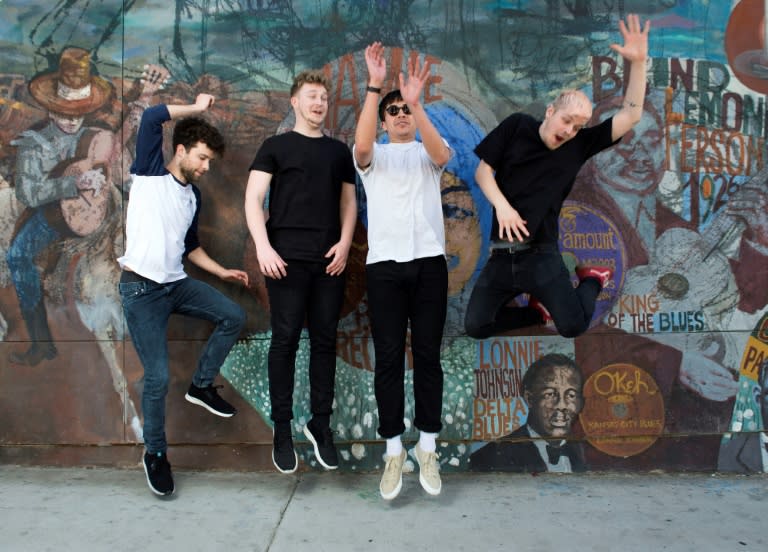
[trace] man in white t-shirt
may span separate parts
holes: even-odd
[[[245,323],[246,315],[242,308],[210,285],[189,277],[184,270],[183,257],[225,281],[248,285],[247,272],[225,268],[211,258],[201,246],[197,233],[202,194],[194,183],[209,170],[210,162],[223,154],[225,143],[219,131],[205,120],[194,116],[204,113],[214,102],[213,95],[199,94],[192,105],[156,105],[145,110],[138,133],[135,159],[131,167],[132,182],[126,218],[126,251],[118,261],[123,270],[119,286],[123,308],[131,338],[144,370],[144,381],[142,397],[143,433],[146,451],[143,463],[150,489],[157,495],[170,495],[175,491],[171,468],[166,456],[165,403],[169,383],[167,330],[170,314],[177,313],[210,321],[215,327],[202,352],[189,389],[185,396],[186,400],[222,417],[231,417],[237,411],[219,395],[213,382]],[[178,118],[173,135],[173,158],[165,165],[162,151],[163,123]]]
[[[421,67],[417,58],[409,61],[407,78],[399,74],[400,89],[391,91],[379,103],[379,97],[387,72],[383,46],[376,42],[366,48],[365,56],[369,77],[365,100],[356,130],[353,157],[367,196],[368,237],[369,249],[366,264],[368,303],[375,353],[375,388],[379,417],[378,433],[386,439],[385,469],[380,486],[382,498],[389,500],[397,496],[402,486],[402,469],[406,454],[401,441],[404,425],[404,378],[407,328],[410,321],[414,377],[415,413],[414,426],[421,431],[413,453],[419,465],[421,486],[431,495],[440,494],[441,486],[436,449],[436,437],[441,428],[443,374],[440,359],[440,349],[446,314],[448,283],[440,181],[444,168],[451,158],[452,151],[431,122],[419,99],[430,71],[428,63]],[[389,144],[377,144],[377,114],[389,139]],[[417,130],[422,141],[415,141]]]

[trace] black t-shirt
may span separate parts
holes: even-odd
[[[541,122],[526,114],[515,113],[504,120],[476,146],[474,152],[496,172],[495,177],[501,191],[512,206],[527,223],[527,228],[533,241],[539,243],[556,243],[558,239],[558,218],[562,204],[571,190],[576,176],[584,163],[592,156],[613,144],[611,139],[612,117],[595,126],[582,129],[570,140],[555,150],[550,150],[541,139],[539,132]],[[498,221],[494,210],[490,240],[498,240]]]
[[[272,174],[269,192],[269,216],[266,226],[271,245],[283,259],[323,262],[329,262],[323,256],[340,238],[340,202],[342,183],[355,184],[355,171],[350,150],[343,142],[326,136],[310,137],[292,131],[266,138],[249,169]]]

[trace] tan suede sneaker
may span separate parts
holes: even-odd
[[[440,495],[442,485],[439,470],[438,457],[436,452],[427,452],[421,449],[418,444],[413,449],[413,454],[419,465],[419,480],[425,491],[431,495]]]
[[[380,484],[380,492],[382,497],[386,500],[394,499],[400,492],[402,488],[402,473],[404,462],[407,456],[406,450],[404,448],[398,456],[385,456],[385,466],[383,475]]]

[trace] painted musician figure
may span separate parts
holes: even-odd
[[[650,21],[642,27],[638,15],[632,14],[618,25],[625,45],[612,44],[611,48],[631,63],[631,71],[622,107],[614,116],[593,127],[585,127],[592,114],[592,103],[584,93],[576,90],[565,90],[548,106],[543,122],[517,112],[503,121],[474,149],[480,160],[475,176],[481,189],[493,206],[495,215],[492,225],[490,258],[478,279],[469,301],[465,318],[465,328],[468,336],[484,338],[510,330],[553,321],[558,333],[566,337],[576,337],[588,329],[599,293],[612,279],[612,270],[607,267],[576,267],[580,285],[574,289],[558,248],[558,218],[562,204],[570,192],[577,174],[589,158],[615,144],[641,120],[646,84],[646,64]],[[520,293],[529,293],[531,298],[527,307],[511,307],[506,304]]]
[[[69,238],[87,235],[100,225],[106,213],[108,199],[109,161],[113,146],[111,131],[82,126],[85,115],[97,111],[109,101],[114,89],[106,80],[91,74],[90,54],[81,48],[67,48],[61,53],[58,71],[38,75],[29,82],[29,93],[50,115],[44,127],[27,130],[11,143],[18,148],[15,185],[17,199],[28,208],[20,216],[6,257],[31,344],[27,352],[11,352],[9,359],[12,363],[33,366],[56,357],[57,351],[52,340],[45,307],[41,272],[36,263],[39,256],[53,244]],[[45,270],[56,261],[47,256],[41,269]]]

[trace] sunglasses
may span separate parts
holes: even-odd
[[[403,106],[392,105],[388,106],[385,110],[389,115],[394,117],[398,115],[402,111],[406,115],[410,115],[411,112],[408,106],[404,104]]]

